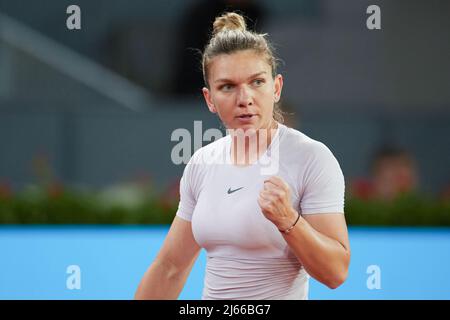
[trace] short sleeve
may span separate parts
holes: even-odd
[[[180,199],[176,215],[185,220],[190,221],[192,220],[192,216],[196,205],[197,199],[195,189],[195,175],[198,165],[193,161],[194,157],[193,156],[184,169],[182,177],[180,181]]]
[[[300,209],[302,214],[329,213],[344,213],[345,182],[342,170],[337,160],[330,150],[321,142],[315,141],[309,150],[310,154],[308,163],[306,164],[303,179],[303,193],[300,202]]]

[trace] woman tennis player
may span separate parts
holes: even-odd
[[[310,276],[331,288],[339,287],[346,279],[350,260],[350,249],[344,211],[344,177],[336,158],[325,145],[296,130],[283,125],[278,106],[284,80],[276,71],[276,58],[264,35],[248,31],[242,16],[235,13],[227,13],[215,19],[213,35],[203,54],[203,70],[206,86],[203,93],[208,109],[219,117],[229,134],[198,150],[186,165],[180,184],[180,203],[175,217],[161,250],[143,277],[135,295],[135,299],[177,299],[202,247],[208,252],[202,299],[308,299],[308,280]]]

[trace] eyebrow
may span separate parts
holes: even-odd
[[[267,72],[265,71],[261,71],[263,72],[259,72],[252,75],[247,78],[247,80],[253,78],[254,78],[263,74],[267,74]],[[222,79],[215,80],[214,83],[223,82],[233,82],[232,80],[224,78],[220,78]]]

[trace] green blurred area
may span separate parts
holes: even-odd
[[[350,197],[346,199],[345,209],[346,217],[348,224],[353,225],[401,226],[450,226],[450,199],[439,199],[424,195],[414,194],[403,194],[391,201],[373,200],[366,200]]]
[[[0,224],[170,224],[174,218],[178,205],[178,185],[171,186],[168,190],[160,191],[156,190],[150,186],[131,184],[124,184],[96,191],[78,191],[65,189],[58,185],[42,186],[31,186],[16,194],[5,192],[0,192]],[[438,199],[424,195],[410,194],[404,194],[391,201],[367,200],[357,198],[350,196],[346,196],[345,210],[346,218],[349,225],[411,226],[450,226],[450,199]]]
[[[168,224],[173,220],[178,204],[177,200],[166,193],[157,193],[152,188],[133,185],[124,185],[122,186],[115,186],[99,191],[84,191],[66,190],[56,186],[46,188],[35,186],[29,187],[17,194],[0,195],[0,223],[5,224]]]

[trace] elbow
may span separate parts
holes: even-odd
[[[335,275],[334,277],[330,279],[325,283],[327,287],[328,287],[331,289],[336,289],[342,285],[345,281],[347,279],[348,273],[349,272],[345,271]]]
[[[325,283],[325,285],[331,289],[336,289],[342,285],[346,280],[348,276],[348,272],[350,260],[350,254],[347,254],[346,257],[345,261],[342,266],[341,268],[334,273],[333,274]]]
[[[341,271],[343,272],[336,272],[330,273],[326,276],[321,277],[317,277],[316,280],[317,280],[330,289],[336,289],[342,285],[345,281],[347,277],[347,272]]]

